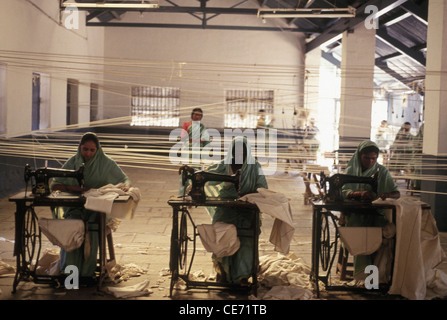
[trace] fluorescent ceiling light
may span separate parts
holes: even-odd
[[[158,8],[160,4],[156,3],[143,3],[145,2],[139,3],[86,3],[66,2],[62,2],[61,6],[64,7],[71,7],[94,8],[106,8],[129,9],[139,9]]]
[[[260,18],[324,18],[351,18],[355,17],[356,13],[356,9],[351,6],[347,8],[318,8],[296,9],[279,8],[277,9],[258,9],[258,14],[256,15]]]

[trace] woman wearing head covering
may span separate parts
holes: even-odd
[[[379,171],[377,195],[374,193],[371,186],[366,184],[347,184],[343,186],[343,197],[358,200],[373,200],[379,197],[383,199],[388,198],[399,198],[400,196],[397,186],[387,168],[377,162],[379,151],[379,147],[373,142],[368,140],[360,143],[354,154],[348,163],[345,174],[357,176],[369,177],[374,175],[378,171]]]
[[[240,247],[233,255],[218,258],[214,253],[212,258],[218,277],[218,281],[244,285],[248,285],[248,279],[252,276],[254,257],[254,251],[252,235],[252,231],[243,229],[252,229],[257,226],[253,225],[255,212],[251,209],[220,207],[207,207],[213,223],[222,222],[236,226],[237,232],[240,242]],[[226,199],[236,199],[243,195],[257,192],[258,188],[268,188],[267,182],[262,170],[261,166],[252,155],[251,151],[251,147],[246,138],[240,136],[233,139],[230,147],[224,159],[220,162],[208,168],[207,172],[228,175],[232,175],[241,170],[239,190],[237,190],[234,184],[230,182],[225,182],[209,181],[205,186],[205,192],[208,197]]]
[[[372,186],[368,184],[361,184],[353,183],[345,184],[342,189],[344,198],[365,201],[370,201],[379,198],[383,199],[388,198],[392,198],[396,199],[400,197],[400,193],[395,182],[387,168],[377,162],[379,151],[379,147],[373,142],[368,140],[360,143],[357,149],[349,162],[344,174],[357,176],[370,177],[379,171],[378,179],[377,194],[372,190]],[[387,218],[381,210],[372,209],[372,212],[361,211],[363,212],[345,212],[347,221],[346,226],[351,227],[358,226],[381,227],[385,226],[388,222]],[[365,267],[372,264],[372,257],[368,255],[354,256],[354,278],[361,278],[364,274]]]
[[[99,188],[109,184],[123,184],[122,188],[127,190],[130,186],[130,182],[127,176],[116,163],[116,162],[104,153],[97,137],[94,133],[86,133],[82,137],[78,147],[77,153],[73,156],[63,165],[62,169],[78,170],[81,165],[84,164],[84,187],[81,188],[75,178],[64,178],[58,177],[53,179],[52,184],[52,190],[66,192],[81,193],[92,188]],[[70,252],[67,252],[61,249],[61,271],[64,272],[65,267],[69,265],[74,265],[78,267],[79,275],[83,277],[93,277],[96,267],[97,260],[98,238],[97,232],[89,232],[91,250],[84,255],[84,250],[83,246]],[[96,220],[97,213],[81,207],[72,207],[68,208],[63,208],[63,218],[68,219],[81,219],[86,223],[94,223]]]
[[[213,262],[217,272],[222,281],[226,281],[232,283],[246,285],[249,278],[252,274],[254,258],[253,238],[244,237],[248,231],[240,228],[253,228],[253,221],[254,214],[253,210],[247,209],[237,209],[221,207],[216,207],[213,213],[212,207],[209,210],[213,219],[213,223],[222,222],[235,225],[237,229],[240,242],[240,247],[238,251],[231,256],[218,258],[213,254]],[[243,195],[257,192],[257,188],[268,188],[267,182],[262,170],[261,165],[256,161],[252,155],[250,145],[245,137],[237,137],[233,139],[231,147],[223,161],[211,167],[206,171],[210,172],[229,175],[236,173],[237,170],[241,170],[240,187],[239,192],[232,183],[220,183],[221,188],[219,192],[219,198],[231,198],[235,199]]]
[[[203,112],[201,108],[193,108],[191,115],[191,121],[184,122],[181,133],[181,138],[191,145],[194,144],[200,145],[201,148],[205,146],[209,143],[209,136],[205,126],[201,121],[203,117]]]

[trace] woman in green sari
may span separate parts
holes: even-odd
[[[251,228],[255,227],[253,224],[255,212],[251,209],[220,207],[206,207],[212,219],[213,224],[217,222],[222,222],[235,225],[240,243],[239,249],[232,255],[219,258],[213,254],[212,258],[217,274],[217,281],[224,282],[235,284],[248,285],[248,279],[252,276],[254,258],[255,260]],[[245,137],[238,136],[234,138],[228,152],[222,161],[209,167],[206,171],[212,173],[227,175],[232,175],[241,170],[239,190],[236,190],[235,185],[230,182],[209,181],[205,186],[205,193],[208,198],[236,199],[246,194],[257,192],[258,188],[268,188],[267,182],[262,170],[261,166],[252,155],[250,145]],[[179,173],[186,170],[192,173],[195,169],[184,165],[180,168]]]
[[[373,142],[368,140],[360,143],[357,149],[349,162],[344,174],[350,175],[368,177],[372,176],[379,170],[377,194],[372,190],[371,184],[359,184],[355,183],[345,184],[342,189],[343,198],[364,201],[370,201],[379,198],[383,199],[388,198],[398,199],[400,195],[398,188],[387,168],[377,162],[379,151],[379,147]],[[383,227],[389,222],[381,210],[374,210],[370,212],[345,212],[347,222],[345,226],[352,227],[356,226]],[[354,256],[354,279],[363,279],[365,266],[373,264],[371,255]]]
[[[78,147],[77,153],[73,156],[63,165],[63,169],[77,170],[83,164],[85,165],[84,170],[84,187],[81,188],[75,178],[54,178],[52,184],[52,190],[56,191],[76,193],[81,193],[92,188],[96,189],[108,184],[117,184],[122,183],[123,190],[127,191],[130,185],[130,182],[127,176],[116,163],[116,162],[104,153],[97,137],[94,133],[89,132],[83,135]],[[89,232],[90,250],[84,253],[84,248],[85,242],[80,248],[67,252],[61,249],[60,259],[60,263],[61,272],[64,272],[66,266],[71,265],[76,265],[79,271],[79,276],[89,278],[94,277],[97,262],[98,240],[98,232]],[[81,219],[86,223],[96,223],[97,213],[83,208],[71,207],[63,209],[63,218],[68,219]]]
[[[253,269],[254,256],[253,239],[245,236],[251,234],[251,230],[243,230],[249,228],[253,228],[253,220],[254,214],[253,210],[247,209],[239,209],[220,207],[215,208],[209,208],[213,223],[222,222],[235,225],[237,229],[240,242],[240,247],[238,251],[231,256],[217,258],[214,254],[212,259],[220,280],[236,284],[247,285]],[[237,170],[241,170],[240,189],[238,193],[233,183],[220,183],[219,198],[235,199],[243,195],[257,192],[257,188],[268,188],[267,182],[262,170],[261,166],[252,155],[250,145],[245,137],[239,137],[234,138],[230,149],[223,160],[219,163],[210,167],[207,172],[230,175],[234,174]]]

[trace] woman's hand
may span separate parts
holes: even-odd
[[[363,201],[369,201],[373,200],[373,198],[372,194],[368,191],[354,191],[349,193],[349,198],[351,199]]]
[[[130,185],[128,184],[121,184],[120,187],[120,189],[124,191],[124,192],[128,192],[130,188]]]
[[[400,198],[400,192],[398,191],[394,191],[390,193],[384,193],[379,195],[379,198],[383,200],[385,200],[387,198],[396,199]]]
[[[52,189],[54,191],[66,192],[71,193],[82,193],[89,190],[89,188],[78,186],[65,185],[61,184],[56,184],[58,185],[54,185]]]

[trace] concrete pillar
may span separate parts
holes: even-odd
[[[319,91],[320,72],[321,60],[321,49],[316,49],[306,54],[305,61],[306,66],[305,71],[305,83],[304,88],[305,96],[304,100],[306,111],[310,112],[309,113],[309,118],[314,117],[316,118],[318,113],[319,99],[320,92]]]
[[[447,1],[443,0],[430,0],[428,14],[427,48],[425,94],[425,102],[423,152],[423,176],[431,175],[438,176],[447,176],[447,87],[447,60],[445,56],[447,49]],[[421,186],[422,190],[421,199],[431,205],[433,213],[440,231],[447,231],[447,183],[438,181],[427,181],[423,180]]]
[[[375,29],[368,29],[362,24],[358,24],[354,30],[344,31],[342,38],[341,84],[340,99],[339,146],[340,152],[352,153],[361,141],[366,139],[370,139],[371,123],[371,111],[373,99],[374,79],[375,51]]]

